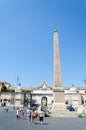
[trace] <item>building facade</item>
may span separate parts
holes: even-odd
[[[43,106],[48,106],[52,107],[52,105],[54,101],[53,93],[53,89],[52,89],[53,87],[48,85],[46,82],[47,81],[43,81],[39,86],[35,86],[28,89],[24,88],[23,90],[21,87],[21,92],[19,87],[18,87],[15,89],[11,87],[11,88],[15,90],[14,92],[0,92],[0,105],[5,103],[6,106],[22,106],[26,105],[30,106],[31,104],[34,105],[34,104],[40,106],[40,105]],[[75,107],[78,107],[82,105],[86,105],[86,89],[85,87],[77,88],[72,87],[68,88],[64,88],[64,101],[66,105],[71,105]],[[28,90],[30,91],[27,91]],[[58,98],[58,95],[57,96]]]

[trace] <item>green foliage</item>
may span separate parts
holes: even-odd
[[[23,89],[22,92],[29,92],[30,93],[32,91],[25,89]]]
[[[11,89],[3,89],[2,87],[1,92],[15,92],[15,90]]]
[[[4,83],[2,83],[1,93],[2,92],[7,92],[7,89]]]
[[[12,89],[8,89],[5,84],[6,83],[2,83],[1,93],[2,92],[14,92],[16,90]]]

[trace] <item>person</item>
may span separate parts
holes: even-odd
[[[24,111],[23,107],[20,111],[21,117],[22,118],[24,118]]]
[[[43,123],[43,119],[44,113],[42,109],[42,107],[39,112],[39,119],[41,126]]]
[[[34,123],[36,119],[36,110],[33,110],[32,113],[32,123]]]
[[[6,112],[8,112],[9,108],[8,107],[3,110]]]
[[[9,108],[7,106],[6,111],[7,113],[9,109]]]
[[[31,124],[31,117],[32,113],[31,108],[26,110],[28,111],[26,112],[27,116],[28,123]]]
[[[16,110],[16,116],[18,120],[20,117],[20,112],[18,107]]]
[[[15,111],[15,106],[13,108]]]

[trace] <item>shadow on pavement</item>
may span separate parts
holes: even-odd
[[[40,123],[36,122],[33,124],[40,125],[41,125]],[[42,125],[49,125],[49,123],[43,123]]]

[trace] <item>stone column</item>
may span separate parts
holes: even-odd
[[[59,47],[58,38],[58,34],[56,30],[54,32],[54,86],[53,90],[54,94],[54,102],[56,103],[60,103],[64,101],[64,91],[62,87],[62,81],[61,72],[60,59]]]
[[[56,30],[54,32],[54,87],[62,87],[62,82],[61,73],[60,60],[59,48],[58,41],[58,34]]]

